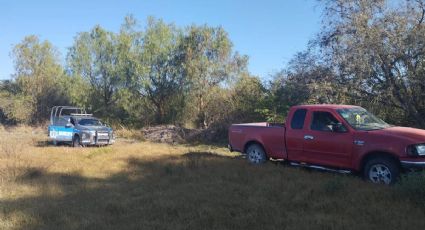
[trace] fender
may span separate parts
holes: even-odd
[[[358,170],[356,171],[361,171],[365,162],[366,159],[374,155],[386,155],[394,159],[396,159],[399,163],[399,158],[397,154],[386,149],[374,149],[376,150],[371,150],[358,155],[356,156],[358,157],[353,157],[353,169]]]

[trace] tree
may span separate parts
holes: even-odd
[[[154,105],[156,114],[156,122],[160,124],[170,122],[172,115],[170,106],[178,96],[178,93],[184,88],[185,80],[182,69],[182,64],[178,47],[181,41],[181,32],[172,24],[167,25],[161,20],[156,20],[153,18],[149,18],[147,27],[143,38],[142,53],[141,51],[140,61],[142,65],[142,70],[140,71],[139,80],[140,87],[139,92],[140,96],[145,97]]]
[[[6,103],[10,106],[5,106],[16,112],[9,112],[9,114],[16,114],[12,117],[17,117],[19,121],[31,122],[34,123],[43,121],[47,118],[52,106],[58,104],[65,104],[69,101],[67,97],[63,92],[63,88],[61,83],[64,78],[64,72],[59,61],[59,54],[49,41],[45,41],[41,42],[37,36],[26,36],[23,41],[15,46],[12,54],[15,64],[15,72],[13,78],[17,86],[17,91],[8,93],[15,96],[14,103]],[[17,115],[18,111],[24,111],[25,115]]]
[[[425,83],[425,29],[424,24],[425,6],[423,1],[404,1],[395,7],[388,1],[381,0],[377,1],[355,0],[325,1],[325,26],[321,36],[321,46],[326,54],[332,61],[333,67],[341,87],[345,88],[348,95],[353,99],[369,105],[384,106],[392,111],[404,113],[405,117],[400,117],[394,122],[401,123],[405,120],[413,120],[415,125],[425,128],[425,102],[424,97]]]
[[[190,90],[190,96],[195,106],[196,110],[197,124],[201,127],[208,127],[207,116],[205,109],[208,105],[207,97],[214,87],[218,86],[222,83],[230,78],[232,74],[239,74],[246,66],[247,58],[236,55],[232,53],[232,44],[226,32],[220,27],[216,28],[205,26],[193,26],[189,27],[182,43],[181,49],[183,54],[185,75],[188,78]]]
[[[90,84],[90,89],[87,93],[87,98],[89,98],[89,104],[93,106],[93,111],[98,113],[103,116],[114,111],[115,104],[116,100],[115,96],[121,83],[121,77],[120,77],[117,65],[118,61],[117,54],[117,42],[116,35],[113,33],[105,30],[99,26],[97,26],[92,29],[90,33],[86,32],[80,33],[75,39],[74,44],[70,49],[68,56],[68,63],[71,75],[73,76],[80,77]]]
[[[15,48],[16,70],[15,80],[9,84],[3,84],[0,94],[0,107],[2,114],[2,120],[6,116],[12,120],[22,122],[30,117],[41,121],[47,119],[50,106],[69,104],[85,107],[92,112],[106,120],[136,126],[167,123],[192,124],[205,128],[214,123],[227,122],[237,116],[249,119],[257,116],[255,100],[264,96],[261,82],[247,71],[247,57],[240,55],[232,50],[232,44],[227,34],[221,27],[193,26],[183,29],[153,18],[149,18],[145,29],[140,30],[136,20],[131,16],[127,16],[119,32],[110,32],[97,25],[88,32],[78,33],[67,55],[66,72],[60,65],[57,51],[47,42],[41,42],[35,37],[28,37]]]
[[[267,91],[258,77],[250,75],[249,73],[244,73],[238,78],[233,87],[230,88],[231,98],[230,100],[233,105],[229,108],[223,108],[225,109],[229,109],[230,116],[227,123],[229,124],[235,122],[246,122],[259,121],[264,119],[264,117],[260,110],[264,105],[264,100],[265,100]]]
[[[290,61],[287,67],[273,75],[273,79],[269,84],[267,97],[265,101],[265,107],[262,112],[267,116],[269,121],[280,122],[285,118],[290,107],[296,105],[310,103],[314,104],[319,103],[340,103],[345,101],[341,89],[336,81],[332,68],[315,53],[312,46],[306,51],[297,53]]]

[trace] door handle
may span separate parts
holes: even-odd
[[[305,135],[304,138],[306,140],[312,140],[315,138],[313,136],[309,135]]]

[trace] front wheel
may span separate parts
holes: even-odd
[[[77,135],[75,135],[72,142],[72,147],[82,147],[79,136]]]
[[[248,161],[253,164],[259,164],[264,163],[267,159],[264,149],[260,145],[256,144],[251,144],[247,149],[246,153],[247,155]]]
[[[400,171],[398,164],[393,160],[391,158],[379,157],[375,157],[377,158],[373,158],[367,162],[364,168],[364,176],[365,178],[373,183],[378,184],[384,184],[388,185],[393,184],[395,183],[399,175]]]

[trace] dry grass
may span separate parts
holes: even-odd
[[[118,138],[122,138],[136,140],[141,141],[145,140],[145,138],[143,133],[141,130],[129,129],[125,127],[120,127],[117,129],[113,129],[115,130],[115,134]]]
[[[355,177],[304,170],[270,163],[258,167],[249,165],[240,155],[229,153],[226,149],[209,146],[190,146],[159,144],[144,142],[120,140],[113,146],[101,148],[79,148],[44,146],[44,136],[38,131],[1,130],[1,156],[2,180],[0,186],[0,229],[425,229],[425,207],[400,194],[398,189],[368,184]],[[9,175],[9,170],[17,170]]]

